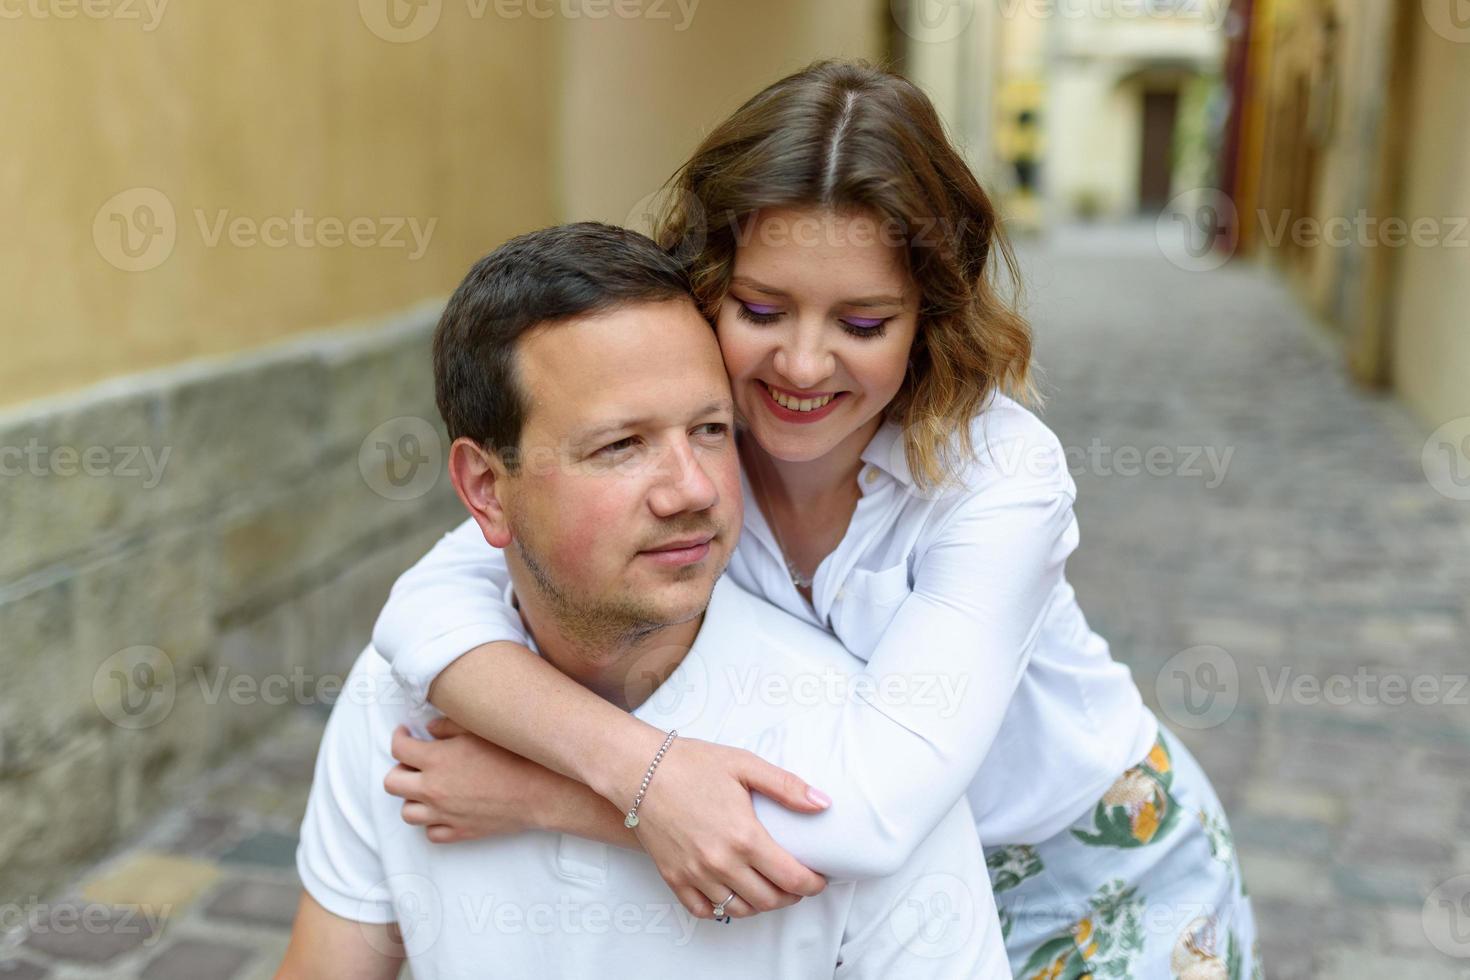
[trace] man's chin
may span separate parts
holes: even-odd
[[[643,593],[642,600],[650,609],[651,619],[668,626],[685,623],[703,614],[709,603],[714,585],[714,579],[706,572],[682,581],[667,583]]]

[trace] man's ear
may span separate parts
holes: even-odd
[[[498,454],[488,450],[468,438],[462,437],[455,440],[450,447],[448,468],[451,481],[458,496],[480,528],[487,542],[497,548],[506,548],[512,539],[507,512],[502,499],[508,488],[506,469]]]

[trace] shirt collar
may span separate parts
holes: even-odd
[[[860,456],[862,461],[875,468],[906,487],[913,487],[913,481],[904,450],[904,442],[901,428],[893,420],[884,420]],[[859,477],[866,494],[868,479],[866,474]]]

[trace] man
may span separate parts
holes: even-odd
[[[606,225],[582,224],[543,230],[511,241],[478,263],[452,298],[435,337],[436,389],[451,436],[450,478],[491,544],[506,549],[513,599],[540,656],[574,680],[657,727],[726,743],[765,729],[794,708],[778,699],[742,696],[740,686],[762,678],[855,673],[857,662],[833,639],[720,578],[741,527],[742,503],[729,388],[716,340],[688,294],[680,267],[645,237]],[[981,978],[1009,976],[995,908],[968,804],[962,799],[896,875],[835,884],[791,907],[734,922],[694,919],[679,905],[645,854],[573,836],[533,830],[444,846],[400,818],[399,801],[383,789],[394,729],[414,720],[383,659],[370,649],[358,660],[324,734],[297,860],[306,889],[280,977],[394,977],[407,957],[416,977],[870,977]],[[505,383],[487,387],[478,373],[488,369]]]

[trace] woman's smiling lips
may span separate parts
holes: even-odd
[[[760,394],[760,399],[773,416],[781,420],[801,424],[815,422],[831,414],[849,392],[808,393],[804,394],[774,387],[763,381],[757,380],[755,384]],[[825,404],[820,403],[827,398]]]

